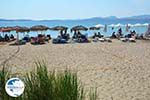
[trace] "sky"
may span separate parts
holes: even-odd
[[[105,17],[110,16],[125,17],[139,15],[150,14],[150,0],[0,0],[0,18],[11,19],[29,19],[42,20],[61,19],[81,19],[95,17]]]

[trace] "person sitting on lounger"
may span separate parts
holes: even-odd
[[[122,35],[122,30],[123,29],[119,28],[118,32],[121,37]]]
[[[80,31],[78,31],[77,34],[77,38],[81,38],[82,35]]]
[[[93,38],[102,38],[103,36],[103,34],[102,36],[100,32],[96,33],[95,31]]]
[[[45,44],[45,35],[39,34],[37,38],[38,44]]]
[[[125,38],[131,38],[132,36],[132,31],[130,31],[130,33],[126,35],[125,34]]]
[[[14,35],[12,33],[10,36],[10,39],[14,39]]]
[[[8,35],[6,33],[4,39],[6,40],[4,41],[9,41],[10,39]]]
[[[98,37],[98,33],[97,35],[96,31],[92,37],[93,39],[97,37]]]
[[[111,38],[115,38],[114,39],[118,37],[116,35],[115,32],[113,32]]]
[[[120,27],[118,30],[117,38],[119,38],[123,37],[122,30]]]
[[[50,41],[51,38],[51,35],[49,35],[51,34],[47,35],[47,37]]]
[[[134,29],[133,32],[131,34],[131,38],[132,38],[136,39],[136,31]]]
[[[104,37],[99,31],[98,34],[99,39],[100,38]]]
[[[3,41],[4,41],[4,39],[1,35],[0,33],[0,42]]]
[[[69,34],[65,33],[66,34],[62,34],[61,37],[63,39],[69,40],[70,37]]]
[[[23,39],[24,41],[29,42],[30,40],[30,38],[28,34],[26,34],[26,35]]]
[[[77,32],[75,30],[72,38],[74,39],[77,39]]]

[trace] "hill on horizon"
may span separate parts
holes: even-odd
[[[0,19],[1,23],[2,21],[4,22],[8,21],[12,23],[23,22],[23,23],[26,22],[24,23],[34,22],[34,24],[42,24],[47,25],[49,23],[54,23],[54,25],[79,25],[79,24],[86,25],[86,26],[89,25],[104,24],[102,25],[107,24],[119,24],[117,23],[126,24],[135,24],[139,23],[142,24],[146,23],[150,23],[150,15],[141,15],[137,16],[133,16],[129,17],[119,18],[115,16],[103,17],[97,17],[82,19],[75,19],[61,20],[57,19],[59,20],[39,20],[23,19]]]

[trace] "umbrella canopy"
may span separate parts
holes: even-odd
[[[81,25],[77,25],[79,26],[75,26],[70,30],[73,31],[78,31],[82,30],[83,31],[87,31],[89,29]]]
[[[1,27],[0,30],[0,32],[11,32],[13,29],[10,27]]]
[[[16,30],[22,27],[20,26],[16,26],[12,27],[14,29],[12,30]]]
[[[66,30],[68,29],[68,27],[62,26],[61,26],[56,26],[48,29],[56,31],[63,30],[61,31]]]
[[[29,29],[32,31],[45,31],[49,29],[49,27],[42,25],[35,25],[37,26],[33,26]]]
[[[97,25],[94,26],[96,27],[105,27],[105,26],[101,24],[97,24]]]
[[[20,33],[26,32],[30,32],[30,28],[26,27],[15,27],[14,30],[15,28],[16,32],[22,32]]]
[[[100,27],[96,27],[94,26],[89,28],[91,30],[100,30]]]
[[[91,30],[101,30],[99,29],[105,27],[103,26],[105,25],[98,24],[94,26],[89,28]]]

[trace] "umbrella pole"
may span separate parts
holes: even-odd
[[[19,41],[19,33],[17,31],[17,44]]]
[[[25,32],[23,32],[23,37],[25,37]]]
[[[4,32],[3,33],[3,37],[5,37]]]

